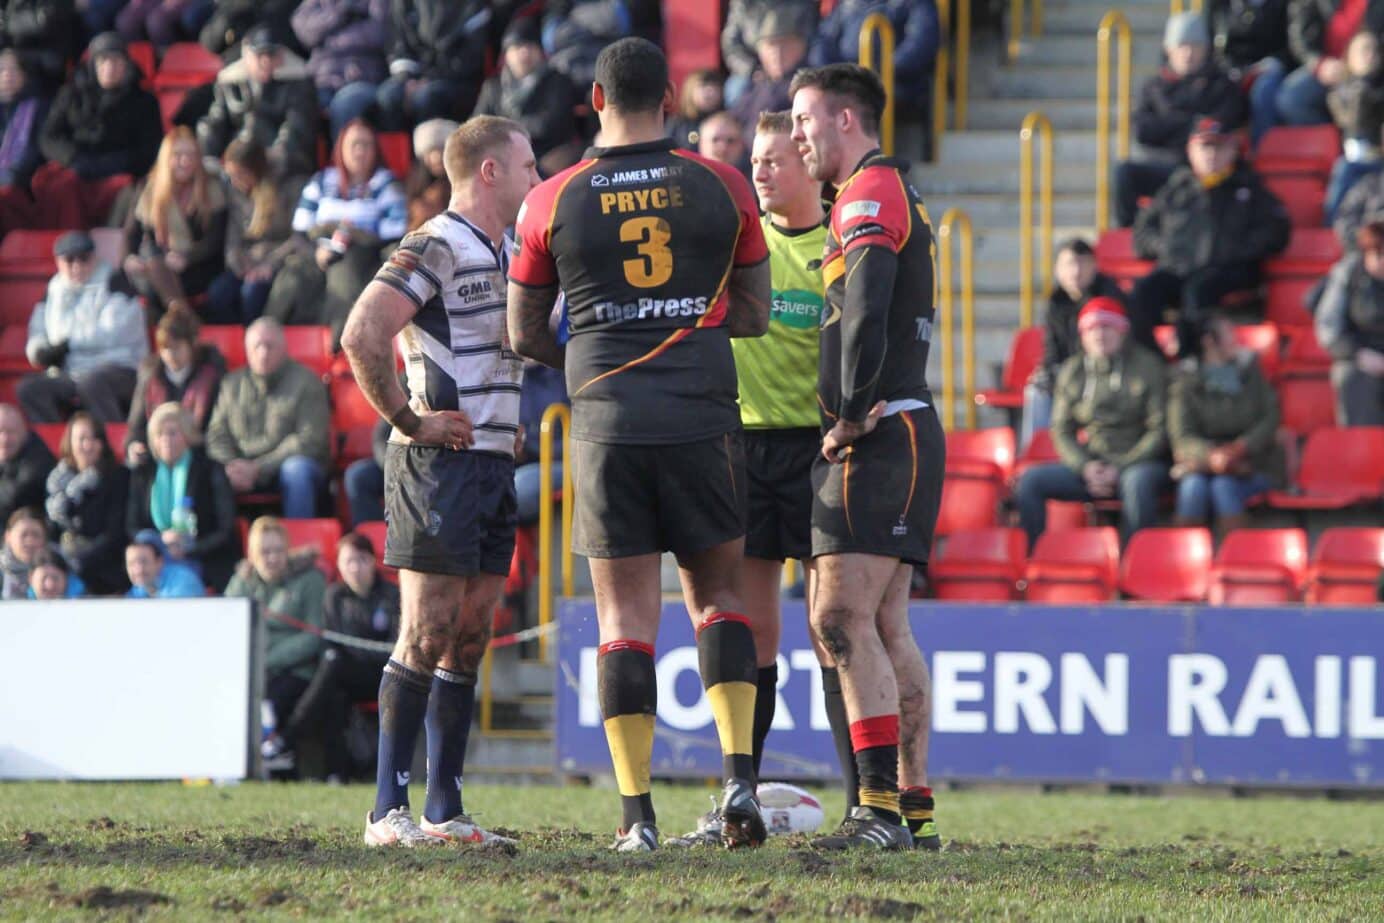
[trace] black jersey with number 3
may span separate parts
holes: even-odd
[[[582,161],[531,191],[518,218],[511,282],[536,288],[559,284],[566,297],[571,336],[566,353],[566,377],[573,408],[573,436],[590,441],[637,444],[689,443],[739,428],[736,373],[726,325],[729,279],[734,268],[754,265],[768,257],[755,200],[747,181],[733,168],[674,148],[670,139],[632,145],[590,149]]]

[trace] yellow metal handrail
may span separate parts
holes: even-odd
[[[940,0],[938,7],[940,38],[934,64],[932,116],[932,142],[931,159],[933,163],[940,160],[942,140],[945,133],[947,119],[948,81],[951,53],[948,45],[949,33],[949,0]]]
[[[886,92],[886,101],[880,127],[881,148],[886,156],[894,153],[894,125],[896,88],[895,84],[894,59],[896,40],[895,32],[892,24],[883,12],[869,14],[862,24],[859,35],[859,66],[876,71],[879,76]],[[879,67],[874,67],[871,62],[876,36],[879,43]]]
[[[1010,9],[1010,35],[1008,45],[1008,56],[1011,62],[1019,56],[1023,28],[1024,0],[1011,0]],[[1030,27],[1030,35],[1034,38],[1041,37],[1043,29],[1043,0],[1032,0]]]
[[[1101,20],[1097,32],[1097,130],[1096,225],[1098,233],[1106,230],[1109,224],[1110,202],[1110,43],[1112,32],[1118,37],[1117,96],[1118,113],[1117,134],[1118,157],[1122,160],[1130,158],[1131,124],[1132,31],[1127,18],[1118,10],[1109,10]]]
[[[1041,261],[1042,285],[1045,292],[1050,289],[1053,257],[1053,202],[1054,142],[1051,122],[1042,112],[1032,111],[1024,119],[1020,130],[1021,152],[1020,178],[1020,324],[1024,329],[1032,325],[1034,312],[1033,272],[1033,137],[1036,132],[1042,139],[1042,175],[1039,193],[1041,201]]]
[[[1171,0],[1170,11],[1172,15],[1178,15],[1185,11],[1182,0]],[[1191,0],[1190,7],[1191,11],[1199,13],[1203,10],[1203,0]]]
[[[954,429],[955,406],[952,319],[954,296],[952,241],[955,236],[960,236],[963,373],[967,429],[974,429],[976,425],[975,392],[974,249],[973,225],[967,213],[952,207],[943,216],[938,229],[938,256],[940,280],[939,335],[941,342],[943,424],[948,431]]]

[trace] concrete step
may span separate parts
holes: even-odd
[[[551,737],[541,738],[536,737],[515,739],[489,736],[477,732],[470,735],[466,763],[468,781],[481,781],[485,776],[539,778],[551,775],[555,770],[555,744]]]
[[[1141,4],[1137,6],[1107,2],[1045,4],[1043,16],[1043,35],[1086,34],[1093,40],[1100,21],[1109,8],[1119,7],[1129,21],[1137,43],[1142,36],[1161,37],[1169,12],[1168,4]]]
[[[1020,125],[1030,111],[1041,110],[1048,117],[1056,131],[1081,130],[1090,131],[1096,128],[1097,106],[1093,98],[1076,100],[1058,99],[1043,100],[996,98],[972,98],[968,104],[968,130],[997,131],[1011,131],[1016,139]],[[953,133],[949,132],[944,138],[943,159],[947,159],[946,141]]]
[[[1094,100],[1097,86],[1097,72],[1093,50],[1088,64],[1030,65],[1023,63],[1007,68],[997,68],[986,78],[977,79],[975,83],[979,91],[993,97],[1036,99],[1057,98],[1081,100],[1086,99]],[[1132,87],[1137,89],[1148,78],[1156,74],[1157,66],[1141,65],[1136,62],[1132,76]]]
[[[1021,43],[1020,55],[1014,65],[1020,67],[1029,66],[1093,64],[1097,58],[1097,43],[1094,28],[1089,35],[1073,34],[1047,35]],[[1161,62],[1161,33],[1135,34],[1133,44],[1133,62],[1136,67],[1158,67]]]
[[[1017,198],[1011,194],[978,194],[968,195],[948,194],[931,201],[926,187],[919,190],[929,202],[929,210],[935,221],[940,221],[945,210],[955,208],[965,211],[970,218],[974,229],[1017,226],[1019,211]],[[1085,193],[1054,195],[1054,223],[1062,225],[1080,225],[1084,222],[1093,220],[1094,208],[1091,196]]]
[[[937,216],[943,211],[946,197],[952,195],[985,194],[1016,194],[1019,190],[1019,154],[1016,143],[1009,163],[964,163],[949,162],[916,166],[912,177],[928,203],[930,212]],[[1056,157],[1057,162],[1053,172],[1054,194],[1078,194],[1093,195],[1095,183],[1094,169],[1090,163],[1065,163]],[[1041,177],[1041,163],[1035,163],[1035,184]],[[1017,213],[1018,205],[1016,197],[1015,208]]]
[[[952,163],[976,164],[989,163],[1018,163],[1021,151],[1021,144],[1018,131],[988,130],[969,130],[962,132],[950,132],[943,139],[943,166]],[[1097,136],[1094,131],[1062,130],[1053,129],[1054,156],[1057,163],[1094,163],[1097,152]],[[1110,151],[1114,154],[1114,138],[1112,133]]]

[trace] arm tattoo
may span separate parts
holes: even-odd
[[[381,283],[371,283],[353,307],[342,335],[342,346],[349,359],[356,382],[368,400],[382,417],[401,426],[411,425],[416,429],[417,417],[413,414],[404,415],[400,412],[407,408],[407,396],[398,382],[393,352],[393,340],[413,313],[413,308],[406,298]]]
[[[508,286],[507,299],[507,324],[512,349],[520,355],[557,369],[563,369],[565,361],[565,347],[559,343],[550,325],[550,321],[558,287],[531,288],[511,282]]]
[[[732,269],[728,297],[727,325],[731,337],[759,337],[767,332],[770,315],[770,262],[766,259],[753,266]]]

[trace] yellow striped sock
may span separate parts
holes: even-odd
[[[622,796],[632,797],[649,793],[651,788],[650,781],[650,770],[655,719],[653,715],[619,715],[605,720],[604,725],[619,791]]]
[[[862,787],[858,791],[858,797],[860,805],[878,810],[886,811],[898,815],[900,810],[899,793],[895,790],[879,790]]]
[[[757,689],[755,684],[744,682],[723,682],[714,684],[707,689],[706,694],[714,716],[723,755],[750,755],[753,751],[754,714]]]

